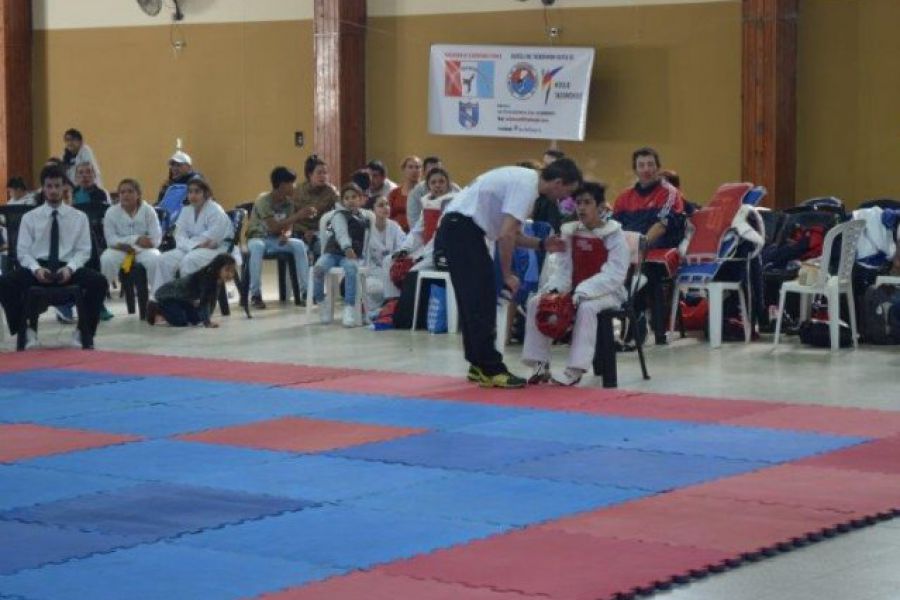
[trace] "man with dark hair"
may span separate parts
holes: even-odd
[[[45,201],[43,205],[25,214],[20,224],[17,245],[18,262],[22,267],[0,277],[0,302],[4,307],[10,332],[16,334],[25,316],[24,302],[28,288],[37,285],[50,287],[76,285],[81,288],[83,298],[82,309],[74,341],[85,349],[92,349],[101,309],[108,287],[106,279],[99,273],[84,266],[91,257],[91,241],[87,216],[82,212],[64,204],[62,198],[65,173],[55,166],[44,167],[41,174],[42,191]],[[36,329],[28,329],[28,348],[38,343]]]
[[[638,179],[634,186],[622,192],[615,201],[613,218],[620,223],[626,231],[633,231],[646,235],[649,249],[676,248],[684,236],[685,220],[684,213],[685,207],[682,193],[660,175],[661,164],[658,152],[651,147],[641,147],[632,153],[632,168]],[[641,302],[646,304],[646,297],[652,299],[652,323],[657,344],[666,344],[666,329],[662,281],[668,277],[668,270],[663,262],[650,261],[645,266],[645,274],[648,278],[648,284],[641,294]]]
[[[496,245],[504,293],[512,297],[521,284],[512,270],[513,250],[518,247],[560,252],[565,247],[559,238],[554,236],[544,240],[524,235],[521,228],[532,212],[535,199],[542,194],[554,200],[570,195],[581,184],[582,174],[573,161],[564,158],[544,168],[541,172],[517,166],[494,169],[478,177],[452,200],[446,209],[435,239],[435,252],[443,254],[446,258],[457,300],[466,359],[470,364],[468,378],[484,387],[519,388],[525,385],[525,380],[510,373],[495,347],[496,329],[496,291],[493,261],[485,241]]]
[[[29,196],[27,187],[24,181],[21,177],[11,177],[7,183],[7,205],[29,204]],[[30,197],[30,204],[33,205],[34,201],[34,197]]]
[[[376,159],[368,162],[366,166],[370,180],[370,184],[368,188],[364,188],[367,192],[368,200],[366,208],[370,208],[376,197],[382,196],[387,197],[392,190],[399,186],[387,177],[386,169],[382,161]]]
[[[555,233],[559,234],[561,232],[562,218],[559,202],[541,195],[535,202],[534,209],[531,217],[533,221],[538,222],[548,223]],[[551,148],[545,151],[542,158],[542,166],[545,167],[555,161],[565,157],[565,153],[560,150]]]
[[[543,165],[546,166],[555,161],[565,157],[565,153],[558,149],[554,148],[550,148],[544,151],[542,159]]]
[[[313,206],[297,209],[292,200],[294,194],[297,174],[285,166],[276,166],[270,174],[272,190],[259,196],[251,212],[249,225],[247,231],[247,242],[249,257],[248,265],[250,282],[249,287],[251,302],[256,309],[266,309],[261,292],[261,278],[263,256],[277,254],[287,254],[293,256],[299,282],[304,288],[308,280],[309,264],[307,245],[301,240],[290,236],[295,224],[299,221],[316,217],[316,210]]]
[[[443,168],[443,164],[440,158],[436,156],[428,156],[423,161],[422,178],[409,194],[407,201],[407,219],[411,230],[413,229],[421,216],[423,208],[422,201],[429,192],[427,185],[428,175],[433,168]],[[461,188],[456,183],[450,182],[450,188],[453,193],[459,192]]]

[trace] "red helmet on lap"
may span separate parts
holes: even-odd
[[[403,281],[415,263],[412,258],[407,256],[395,259],[391,267],[389,275],[392,282],[396,287],[401,288]]]
[[[572,296],[568,294],[550,293],[541,296],[538,304],[536,316],[536,323],[538,330],[545,335],[556,340],[560,339],[572,328],[575,318],[576,310],[572,300]]]

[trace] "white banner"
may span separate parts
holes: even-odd
[[[429,97],[429,131],[435,134],[532,138],[555,140],[584,140],[589,87],[594,55],[594,48],[434,45],[431,47]]]

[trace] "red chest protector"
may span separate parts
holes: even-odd
[[[572,262],[573,266],[572,279],[573,290],[578,284],[600,272],[608,257],[608,252],[603,240],[592,235],[580,235],[576,233],[572,238]]]
[[[442,210],[439,208],[424,208],[422,212],[422,217],[424,221],[423,243],[426,244],[432,239],[436,231],[438,223],[442,214]]]

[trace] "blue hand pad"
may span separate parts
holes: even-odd
[[[99,554],[88,558],[26,571],[0,578],[0,588],[6,593],[44,600],[70,600],[79,599],[102,600],[199,600],[223,600],[253,597],[272,590],[302,585],[307,582],[339,574],[338,570],[308,564],[296,559],[286,560],[187,547],[162,542],[155,544],[138,546],[108,554]]]
[[[410,556],[461,543],[500,532],[502,528],[491,525],[433,517],[393,514],[344,506],[324,506],[299,512],[204,532],[178,539],[175,544],[194,546],[234,552],[299,560],[325,566],[357,569]]]
[[[568,452],[580,447],[561,443],[486,436],[447,432],[435,432],[383,442],[365,444],[328,454],[350,458],[473,471],[495,469],[517,462]]]
[[[54,501],[80,495],[106,491],[134,485],[134,481],[100,475],[90,475],[70,473],[35,468],[19,464],[0,465],[0,511]]]
[[[66,370],[62,369],[33,369],[22,371],[0,374],[0,388],[14,388],[33,391],[41,391],[65,389],[120,381],[139,380],[141,376],[111,373]]]

